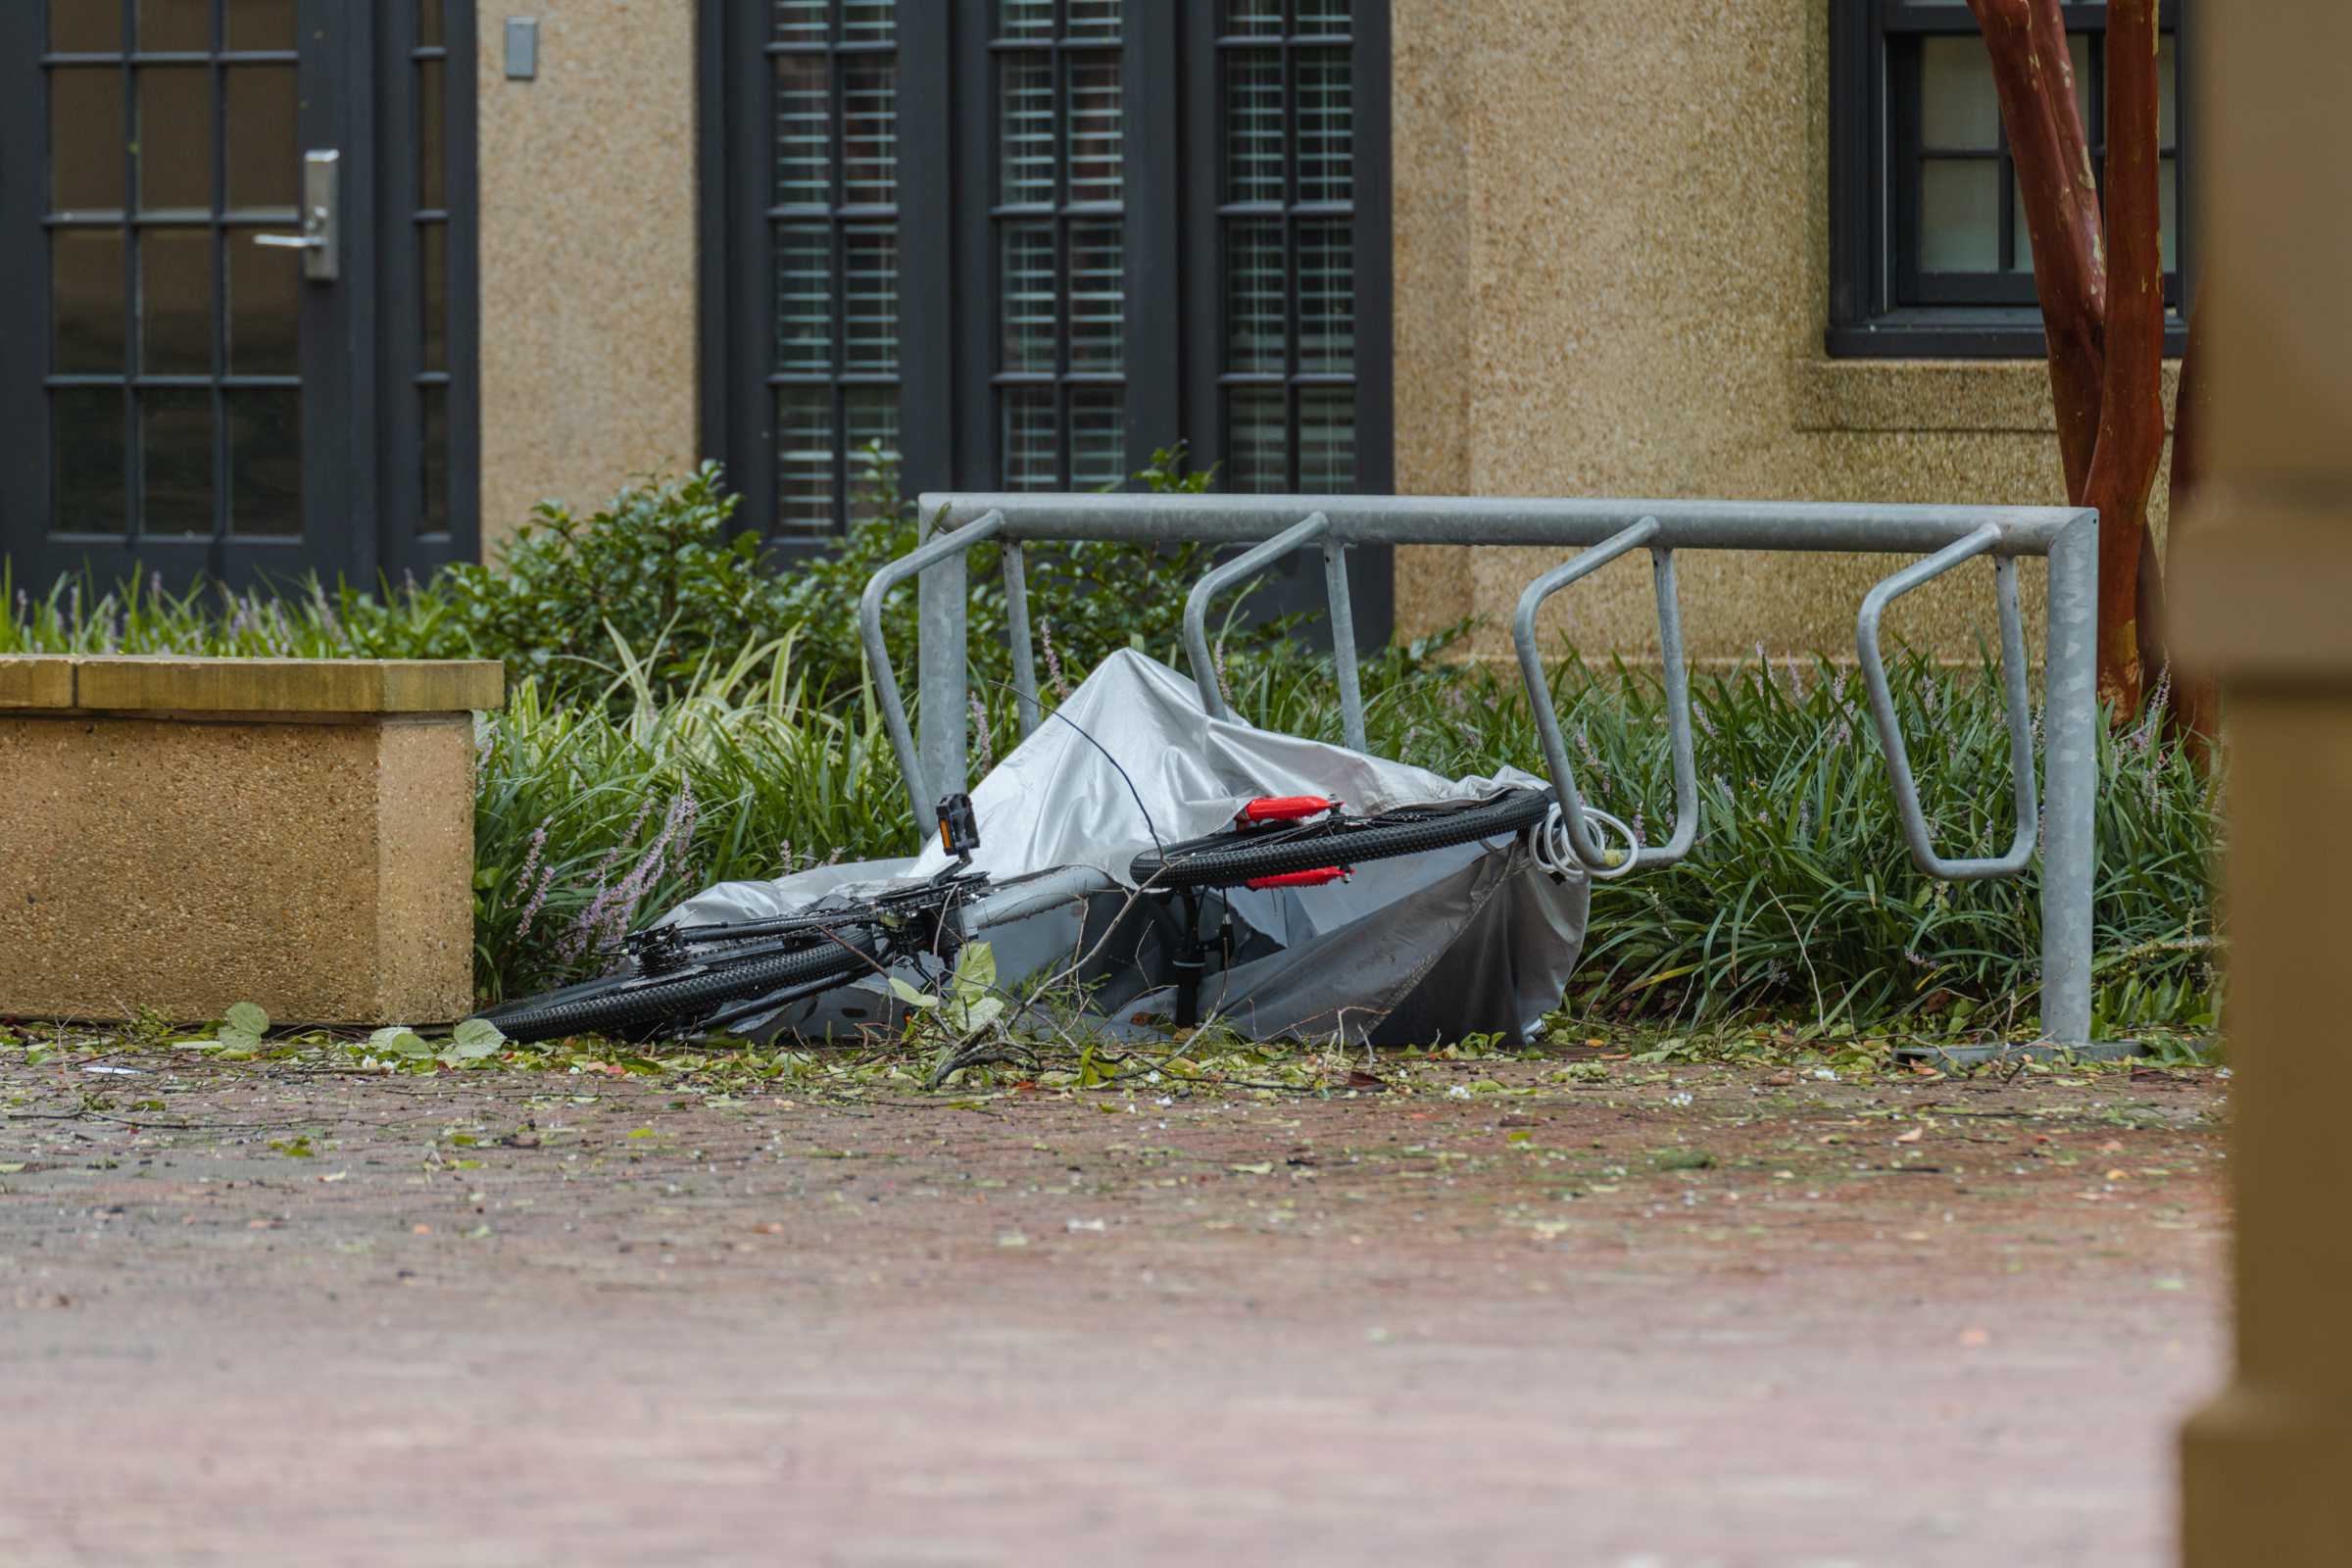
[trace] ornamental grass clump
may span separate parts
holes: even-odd
[[[610,696],[568,705],[553,701],[535,681],[516,686],[505,710],[481,717],[478,748],[475,897],[478,989],[493,1000],[606,971],[628,931],[711,882],[776,876],[825,860],[905,854],[917,838],[891,748],[868,696],[824,706],[813,699],[787,637],[698,667],[667,701],[656,695],[657,675],[623,645],[610,656],[621,674]]]
[[[1700,817],[1698,841],[1685,863],[1597,885],[1576,1004],[1604,1013],[1690,1024],[1772,1011],[1820,1027],[1987,1026],[2023,1031],[2036,1022],[2040,930],[2038,860],[2016,880],[1946,884],[1911,864],[1857,673],[1825,661],[1775,662],[1762,657],[1735,668],[1693,673],[1691,688]],[[2208,1028],[2214,1023],[2216,975],[2209,864],[2221,832],[2217,782],[2175,743],[2158,712],[2119,733],[2101,725],[2094,913],[2094,1027],[2105,1037],[2144,1027]],[[2015,828],[1998,665],[1951,667],[1905,650],[1890,660],[1889,678],[1937,847],[1946,857],[2000,854]],[[1368,739],[1373,750],[1459,777],[1507,762],[1541,774],[1545,768],[1515,672],[1435,661],[1429,645],[1389,652],[1364,663]],[[1587,799],[1662,840],[1674,808],[1664,695],[1656,674],[1616,664],[1596,669],[1571,654],[1553,668],[1553,694]],[[1325,663],[1295,654],[1257,661],[1235,684],[1234,709],[1256,722],[1337,742],[1340,722]]]

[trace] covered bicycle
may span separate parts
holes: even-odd
[[[942,803],[940,837],[919,856],[710,888],[633,937],[617,973],[491,1009],[485,1015],[517,1040],[585,1032],[841,1038],[895,1024],[906,1004],[891,979],[929,991],[969,940],[989,942],[1001,987],[1019,998],[1052,981],[1055,1006],[1078,1006],[1093,1027],[1117,1036],[1217,1021],[1255,1039],[1316,1034],[1371,1043],[1424,1042],[1481,1032],[1522,1040],[1558,999],[1580,951],[1590,887],[1544,782],[1515,770],[1463,780],[1207,714],[1192,681],[1137,653],[1121,652],[1083,682],[1058,710],[965,797]]]

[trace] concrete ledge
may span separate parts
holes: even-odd
[[[77,709],[90,711],[380,714],[492,710],[503,705],[503,665],[491,661],[381,661],[207,658],[177,656],[16,656],[0,661],[0,709]]]
[[[65,709],[73,707],[74,690],[74,660],[39,656],[0,656],[0,710],[30,709]]]
[[[0,776],[9,780],[10,809],[0,813],[0,903],[10,940],[0,944],[0,1016],[121,1019],[150,1008],[181,1021],[218,1017],[236,1001],[257,1002],[279,1021],[359,1024],[442,1022],[466,1015],[472,1001],[473,711],[503,701],[503,674],[496,662],[227,660],[158,658],[0,660]]]
[[[2049,433],[2057,428],[2045,363],[2042,359],[1951,361],[1856,358],[1801,360],[1796,367],[1794,426],[1801,430],[1900,432],[1931,431]],[[2161,373],[2161,395],[2168,413],[2175,405],[2180,361],[2167,360]]]

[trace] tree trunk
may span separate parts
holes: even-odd
[[[2159,96],[2157,0],[2111,0],[2108,7],[2106,295],[2107,315],[2097,438],[2082,502],[2100,513],[2099,690],[2119,716],[2138,711],[2147,672],[2142,664],[2138,614],[2148,499],[2162,455],[2165,427],[2160,392],[2165,310],[2161,252],[2157,118]]]
[[[2034,254],[2035,283],[2048,346],[2048,365],[2069,501],[2082,505],[2099,431],[2108,289],[2097,188],[2078,103],[2059,0],[1968,0],[1985,38]]]

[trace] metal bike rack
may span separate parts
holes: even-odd
[[[1884,667],[1880,645],[1880,622],[1887,604],[1964,562],[1998,546],[1999,530],[1988,526],[1880,582],[1865,598],[1857,621],[1857,652],[1903,828],[1914,862],[1927,874],[1945,880],[1979,880],[2018,875],[2029,863],[2038,835],[2031,711],[2015,559],[1996,556],[1994,565],[2017,825],[2009,853],[1995,858],[1944,859],[1935,852]]]
[[[1593,871],[1613,868],[1593,834],[1575,781],[1537,641],[1536,615],[1549,597],[1617,558],[1653,540],[1661,530],[1656,517],[1645,518],[1535,579],[1522,594],[1514,613],[1513,638],[1532,710],[1561,810],[1561,824],[1579,860]],[[1688,679],[1672,551],[1652,545],[1651,554],[1669,720],[1669,734],[1676,802],[1674,823],[1668,842],[1656,848],[1634,846],[1634,867],[1670,865],[1685,858],[1695,841],[1697,818],[1695,767]]]
[[[1213,598],[1232,584],[1249,579],[1284,556],[1318,539],[1322,539],[1329,624],[1334,643],[1335,670],[1342,702],[1345,744],[1358,753],[1367,750],[1344,544],[1329,539],[1329,519],[1318,512],[1300,523],[1206,573],[1189,594],[1185,609],[1183,633],[1190,663],[1205,710],[1215,718],[1231,717],[1217,675],[1205,629],[1206,611]]]
[[[1688,854],[1698,827],[1690,710],[1673,562],[1677,550],[1866,553],[1925,557],[1875,586],[1861,607],[1856,637],[1865,685],[1910,854],[1925,874],[1955,880],[2016,875],[2030,863],[2038,838],[2042,866],[2042,1018],[2048,1042],[2078,1050],[2089,1046],[2097,703],[2094,685],[2097,514],[2089,509],[1737,502],[1347,496],[945,494],[920,497],[928,537],[871,579],[859,604],[860,629],[880,705],[919,821],[942,795],[963,788],[966,757],[967,551],[985,539],[1002,543],[1015,691],[1024,735],[1040,721],[1024,577],[1023,545],[1040,541],[1200,542],[1252,547],[1207,573],[1187,598],[1186,648],[1207,711],[1225,716],[1204,623],[1214,595],[1308,543],[1323,549],[1345,734],[1350,748],[1364,748],[1364,716],[1345,573],[1346,551],[1356,544],[1517,545],[1580,551],[1529,583],[1514,614],[1513,637],[1564,822],[1578,859],[1597,869],[1606,858],[1586,820],[1535,640],[1535,612],[1544,600],[1611,561],[1644,546],[1650,550],[1665,671],[1677,811],[1668,842],[1640,850],[1637,866],[1668,866]],[[1982,554],[1993,560],[2019,830],[2008,854],[1992,858],[1947,860],[1936,854],[1879,652],[1879,622],[1891,600]],[[2036,811],[2032,725],[2015,562],[2029,556],[2049,562],[2043,727],[2044,798]],[[885,596],[909,577],[919,577],[920,743],[910,727],[881,631]]]

